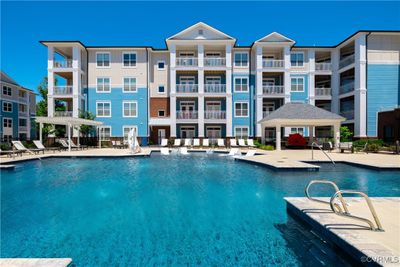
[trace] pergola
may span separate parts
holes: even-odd
[[[77,127],[78,131],[78,141],[77,139],[78,146],[80,145],[79,138],[79,129],[81,125],[98,126],[102,125],[104,123],[97,121],[84,119],[80,118],[68,117],[35,117],[36,122],[39,123],[39,138],[42,143],[42,136],[43,124],[62,125],[68,126],[67,127],[67,133],[68,137],[69,151],[71,151],[71,127]],[[101,142],[99,137],[99,147]]]
[[[285,104],[261,120],[259,122],[262,128],[262,134],[264,139],[265,129],[267,127],[276,127],[276,150],[281,150],[281,127],[299,127],[304,126],[309,128],[309,136],[312,143],[315,126],[333,126],[334,130],[334,143],[335,147],[338,147],[340,139],[340,123],[346,119],[334,113],[328,111],[309,104],[292,102],[286,104]]]

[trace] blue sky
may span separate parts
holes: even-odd
[[[96,2],[92,1],[80,2],[7,2],[1,1],[1,68],[22,85],[35,90],[40,81],[47,73],[47,52],[45,47],[39,44],[38,40],[79,40],[88,45],[148,45],[158,48],[164,48],[166,38],[197,22],[202,21],[236,38],[239,45],[247,45],[273,31],[279,32],[296,41],[298,45],[335,45],[358,30],[363,29],[388,30],[400,30],[400,2],[394,2],[228,2]]]

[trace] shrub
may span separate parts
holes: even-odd
[[[264,150],[268,150],[271,151],[275,149],[273,145],[265,145],[261,143],[257,140],[254,140],[254,144],[256,148]]]
[[[353,134],[349,129],[347,126],[344,126],[340,127],[340,141],[343,142],[349,142],[351,138],[353,135]]]
[[[375,153],[379,151],[381,147],[379,144],[369,144],[367,145],[367,149],[369,152],[373,152]]]
[[[288,140],[289,147],[290,146],[297,146],[302,147],[306,146],[306,139],[301,135],[297,133],[295,134],[290,134]]]
[[[12,150],[12,147],[8,144],[1,144],[0,146],[1,150],[7,151],[5,150]]]

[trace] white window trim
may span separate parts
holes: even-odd
[[[137,77],[131,76],[126,76],[122,77],[122,92],[125,93],[137,93],[138,91]],[[125,87],[124,80],[126,78],[135,78],[136,81],[135,82],[136,87],[135,91],[125,91]]]
[[[165,60],[161,60],[157,61],[157,70],[164,71],[162,70],[166,70],[166,64]],[[164,63],[164,68],[159,68],[159,63],[162,63],[160,62]]]
[[[221,76],[205,76],[205,84],[207,84],[207,79],[218,79],[220,84],[222,81]]]
[[[234,77],[233,82],[234,80],[234,92],[237,93],[248,93],[249,91],[249,79],[246,75],[246,77]],[[247,81],[247,90],[245,91],[237,91],[236,88],[236,79],[246,79]]]
[[[292,77],[291,76],[290,81],[292,82],[292,79],[301,79],[303,84],[303,90],[301,91],[299,91],[295,90],[297,91],[292,91],[292,83],[291,82],[290,88],[290,91],[293,92],[305,92],[305,82],[304,77],[294,77],[296,76]]]
[[[233,63],[235,68],[247,68],[249,67],[249,63],[250,59],[249,56],[249,52],[245,51],[236,51],[235,53],[234,51]],[[247,54],[247,64],[244,66],[240,66],[236,65],[236,61],[235,60],[236,54]]]
[[[107,69],[111,68],[111,53],[106,51],[97,51],[95,56],[96,56],[95,60],[96,64],[96,68],[103,69]],[[108,54],[109,56],[109,66],[98,66],[97,63],[97,55],[100,54]]]
[[[127,118],[137,118],[138,116],[139,109],[138,106],[138,102],[136,101],[129,100],[125,100],[123,101],[122,102],[122,117]],[[133,115],[126,116],[124,113],[124,106],[125,104],[129,104],[131,103],[135,103],[136,105],[136,115],[131,116]]]
[[[112,115],[112,105],[111,101],[96,101],[96,117],[102,118],[111,117]],[[101,103],[105,104],[109,103],[110,105],[110,114],[111,115],[107,116],[101,115],[103,116],[98,115],[98,104],[100,104]]]
[[[124,139],[125,141],[125,136],[124,134],[125,128],[134,128],[136,129],[136,133],[138,133],[138,126],[136,125],[123,125],[122,128],[122,136]]]
[[[182,107],[182,103],[185,103],[186,106],[193,106],[193,111],[195,111],[196,106],[196,102],[191,100],[182,100],[184,101],[180,101],[179,104],[179,111],[183,112]]]
[[[160,109],[158,110],[157,111],[157,117],[163,118],[166,117],[166,110],[164,109]],[[160,111],[164,111],[164,116],[160,116],[159,113]]]
[[[157,93],[160,94],[166,94],[166,86],[163,84],[159,84],[157,87]],[[164,88],[164,92],[160,92],[159,89],[160,86],[163,86]]]
[[[5,117],[3,117],[2,124],[3,122],[2,127],[3,129],[5,128],[9,128],[13,129],[14,127],[14,123],[13,118]],[[11,127],[4,127],[4,122],[6,119],[9,120],[11,120]],[[12,137],[13,135],[13,130],[12,132]],[[3,135],[4,135],[4,131],[3,131]]]
[[[13,95],[12,92],[13,94],[12,90],[13,91],[11,87],[6,85],[3,85],[2,88],[2,93],[3,95],[11,97]],[[8,93],[9,90],[10,94],[6,93],[8,94],[5,94],[4,92],[4,88],[5,86]]]
[[[246,128],[247,130],[248,136],[248,138],[250,134],[249,129],[249,127],[247,126],[243,126],[237,125],[239,126],[235,126],[234,129],[234,137],[238,137],[237,136],[236,132],[237,134],[237,128]]]
[[[137,68],[138,62],[138,56],[136,51],[122,51],[121,56],[121,62],[122,68],[127,69],[132,69]],[[125,66],[124,63],[124,54],[135,54],[136,59],[135,66]]]
[[[305,133],[305,127],[290,127],[290,134],[294,134],[299,133],[300,135],[299,130],[300,129],[302,129],[302,134],[304,137]],[[292,133],[292,129],[296,129],[294,133]]]
[[[105,128],[109,128],[110,130],[110,138],[113,137],[112,132],[112,126],[106,125],[102,125],[100,126],[99,127],[99,135],[100,135],[99,137],[101,138],[101,129]],[[107,141],[110,139],[101,139],[102,142],[103,141]]]
[[[250,106],[248,101],[238,101],[234,102],[234,117],[239,118],[248,118],[250,114]],[[247,105],[247,116],[237,116],[236,113],[236,104],[240,104],[238,103],[246,103]]]
[[[3,101],[2,104],[2,110],[3,112],[12,113],[13,111],[13,106],[12,102],[7,101]],[[11,104],[11,110],[9,111],[4,110],[4,104],[7,104],[5,103],[10,104]]]
[[[290,67],[297,68],[303,68],[305,65],[305,53],[302,51],[293,51],[290,53],[290,57],[293,54],[302,54],[303,56],[303,60],[302,65],[295,65],[289,64],[292,66]]]
[[[111,93],[111,78],[109,77],[96,77],[96,93]],[[109,91],[98,91],[98,79],[109,79]]]

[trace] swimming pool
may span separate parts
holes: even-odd
[[[372,196],[400,196],[399,171],[383,172],[339,164],[334,167],[330,164],[323,164],[320,172],[276,172],[263,167],[237,161],[221,156],[198,153],[187,156],[176,155],[166,156],[154,154],[149,158],[52,158],[40,161],[24,162],[13,171],[1,172],[1,257],[71,257],[76,266],[137,266],[160,265],[246,266],[253,265],[298,265],[311,264],[318,259],[327,262],[337,263],[338,259],[324,255],[314,255],[313,249],[319,246],[303,226],[298,225],[286,214],[284,196],[304,196],[304,186],[312,179],[332,179],[342,188],[362,190]],[[325,196],[332,193],[330,188],[322,188],[316,195]]]

